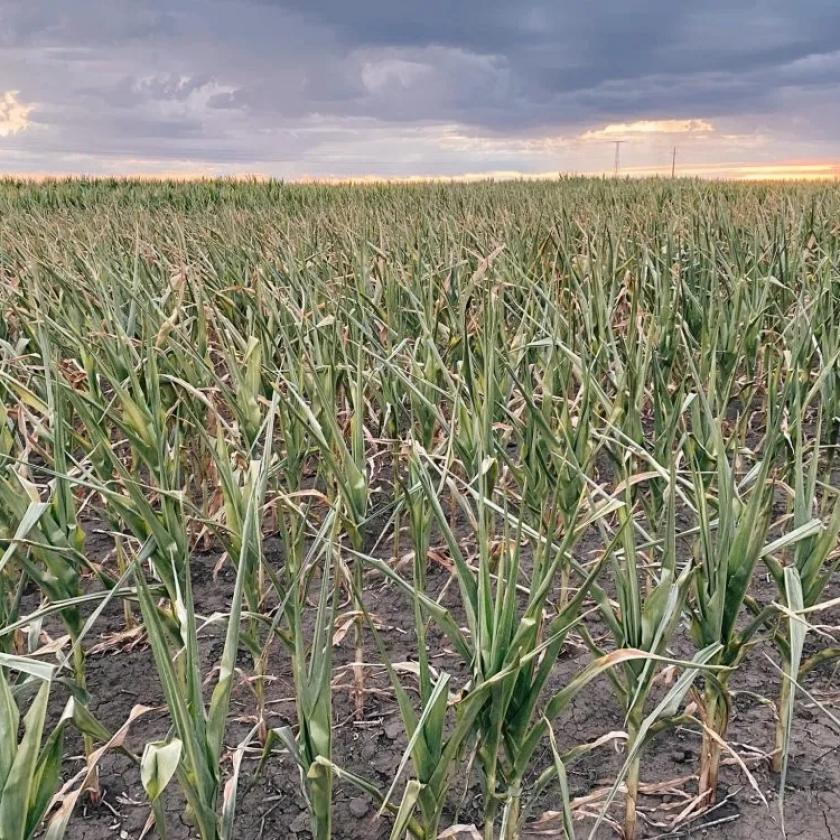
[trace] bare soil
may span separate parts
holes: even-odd
[[[672,783],[642,799],[643,837],[701,837],[710,840],[767,840],[784,836],[778,798],[779,778],[770,772],[764,755],[772,749],[775,709],[765,698],[775,698],[781,676],[771,663],[772,648],[766,643],[753,649],[732,684],[736,702],[728,739],[750,771],[760,794],[733,759],[723,768],[717,808],[687,824],[678,818],[695,789],[700,736],[684,729],[660,734],[645,749],[642,774],[643,784]],[[334,761],[387,790],[406,744],[393,695],[369,634],[366,640],[367,660],[364,718],[356,720],[352,688],[353,634],[351,630],[335,649]],[[785,800],[785,827],[788,837],[815,840],[840,839],[840,731],[813,700],[799,696]],[[139,754],[146,742],[165,736],[170,726],[151,652],[142,642],[90,656],[88,664],[91,711],[112,731],[121,726],[136,703],[156,708],[133,724],[127,746]],[[260,776],[255,775],[261,752],[256,744],[246,755],[240,780],[236,837],[241,840],[256,838],[311,838],[309,819],[302,796],[298,771],[288,754],[272,755]],[[96,807],[78,807],[67,835],[75,840],[108,840],[140,837],[149,812],[136,763],[116,751],[101,760],[102,803]],[[608,680],[594,682],[554,724],[560,750],[623,728],[623,720]],[[365,597],[393,662],[409,661],[414,650],[411,604],[389,583],[371,574],[366,581]],[[337,840],[370,840],[389,837],[390,819],[378,816],[371,799],[348,784],[336,781],[334,835]],[[196,606],[203,617],[228,610],[233,573],[229,565],[216,572],[217,554],[196,554],[191,565]],[[608,744],[568,767],[572,797],[582,797],[611,784],[622,763],[621,750]],[[268,670],[272,678],[269,689],[270,726],[296,725],[290,664],[285,649],[274,646]],[[254,695],[248,683],[250,656],[240,655],[241,678],[234,695],[226,746],[232,751],[254,725]],[[525,838],[563,837],[559,791],[555,785],[541,795],[531,809]],[[467,786],[459,777],[443,825],[480,823],[481,805],[477,785]],[[829,665],[809,675],[807,690],[835,715],[840,704],[840,684]],[[180,840],[197,836],[184,821],[184,804],[173,781],[166,793],[169,838]],[[572,641],[562,657],[554,679],[557,686],[587,663],[590,654]],[[93,644],[123,629],[122,605],[111,604],[97,626]],[[201,634],[207,674],[223,648],[219,629],[211,627]],[[91,523],[87,549],[105,557],[111,541]],[[438,666],[457,674],[459,665],[440,639],[434,639]],[[449,579],[449,571],[434,562],[429,569],[429,589],[440,593]],[[65,762],[68,778],[81,767],[81,741],[72,737],[67,742],[73,757]],[[265,548],[271,562],[283,562],[277,540],[268,539]],[[584,815],[576,827],[580,837],[588,836],[594,822]],[[618,837],[615,827],[603,823],[597,837]],[[760,594],[766,601],[774,597],[772,583],[764,582]],[[547,750],[534,762],[540,770],[552,762]],[[443,598],[456,605],[455,587],[450,586]],[[620,802],[610,813],[620,821]],[[840,594],[837,580],[828,596]],[[597,803],[588,810],[597,815]]]

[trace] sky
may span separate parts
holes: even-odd
[[[618,140],[621,174],[670,173],[675,148],[677,174],[751,178],[840,176],[840,4],[835,0],[764,0],[692,3],[675,0],[204,0],[0,0],[0,174],[254,175],[293,179],[321,178],[499,176],[613,172]]]

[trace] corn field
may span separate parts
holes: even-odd
[[[0,181],[0,840],[37,837],[380,838],[676,837],[705,823],[733,838],[735,820],[767,819],[780,837],[803,772],[840,786],[840,693],[833,679],[840,652],[840,189],[835,185],[567,179],[554,182],[333,186],[246,182]]]

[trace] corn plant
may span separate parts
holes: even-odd
[[[595,592],[601,613],[617,647],[641,650],[661,659],[629,660],[621,669],[608,673],[617,690],[627,722],[628,743],[633,749],[626,768],[624,835],[630,840],[638,834],[637,806],[641,764],[639,747],[646,706],[653,688],[659,662],[665,659],[682,616],[691,581],[692,569],[687,562],[680,570],[677,559],[675,511],[675,477],[672,469],[665,522],[659,532],[662,536],[661,555],[657,563],[647,562],[637,547],[637,538],[629,518],[634,507],[627,478],[624,483],[628,487],[625,506],[618,511],[621,537],[620,546],[612,555],[613,577],[617,589],[614,603],[599,586]],[[604,656],[606,652],[587,635],[587,641],[597,655]]]
[[[819,446],[821,421],[818,421],[815,437],[816,445],[807,462],[801,422],[796,427],[792,468],[793,516],[793,532],[802,536],[793,546],[790,565],[786,566],[773,552],[766,551],[763,558],[779,589],[782,600],[792,610],[814,609],[824,598],[825,590],[840,560],[836,550],[840,533],[840,494],[829,492],[830,484],[822,494],[818,494],[819,482],[820,450]],[[783,670],[790,678],[783,679],[778,704],[778,713],[772,767],[777,772],[781,772],[789,744],[793,685],[815,668],[840,656],[840,651],[835,647],[825,647],[809,657],[792,670],[793,655],[792,638],[788,635],[777,635],[777,645],[781,653]],[[791,584],[789,573],[795,569],[799,606],[793,605],[789,597]],[[820,521],[825,521],[824,527],[814,527]],[[815,518],[821,507],[824,516]]]
[[[64,397],[64,390],[55,380],[49,342],[42,336],[42,347],[46,356],[44,368],[47,399],[45,421],[49,422],[52,453],[52,478],[47,487],[47,502],[41,503],[41,488],[27,478],[25,465],[7,465],[0,475],[0,518],[11,517],[12,523],[29,523],[28,543],[25,549],[17,552],[16,561],[22,571],[22,579],[35,580],[41,593],[52,603],[58,605],[71,603],[83,595],[82,575],[87,572],[98,577],[107,587],[112,581],[90,564],[84,550],[85,536],[77,517],[77,505],[69,475],[67,402]],[[87,689],[85,653],[81,640],[83,625],[82,613],[75,605],[61,609],[60,614],[69,635],[73,656],[73,671],[76,687],[85,696]],[[89,756],[93,750],[93,741],[89,734],[84,734],[85,755]],[[88,793],[95,799],[99,796],[97,780],[94,775]]]
[[[221,181],[140,183],[115,179],[32,184],[0,179],[0,654],[31,659],[58,620],[69,640],[58,656],[88,757],[77,783],[95,783],[101,749],[123,742],[128,721],[113,734],[94,724],[86,704],[103,690],[88,674],[89,638],[103,627],[103,606],[121,598],[128,635],[109,625],[96,649],[129,643],[159,671],[172,726],[136,759],[158,833],[165,833],[166,789],[179,785],[196,831],[204,837],[235,837],[237,791],[256,741],[266,762],[285,752],[280,772],[298,773],[318,840],[339,835],[337,786],[350,784],[372,798],[396,837],[432,840],[473,783],[485,838],[515,838],[548,785],[558,788],[565,834],[577,826],[567,773],[575,761],[617,739],[603,732],[584,743],[563,722],[573,698],[601,698],[595,679],[614,689],[628,735],[621,768],[607,788],[601,818],[621,791],[627,836],[642,834],[639,799],[647,774],[644,745],[677,724],[702,727],[699,807],[712,805],[720,762],[738,675],[774,644],[782,670],[773,762],[784,778],[801,680],[837,654],[829,644],[804,653],[809,617],[832,604],[840,520],[835,482],[840,421],[840,265],[837,238],[838,192],[828,183],[748,184],[570,178],[517,183],[320,185]],[[400,715],[408,746],[390,779],[375,785],[337,746],[335,649],[350,628],[356,725],[363,724],[371,691]],[[205,623],[197,561],[211,553],[235,573],[234,591]],[[248,652],[246,736],[224,745],[234,656]],[[371,590],[385,584],[405,610],[386,630]],[[62,789],[49,840],[73,829],[74,791]],[[224,654],[208,673],[198,637],[223,626]],[[37,681],[8,679],[21,717],[39,696]],[[294,707],[281,724],[272,718],[288,673]],[[557,686],[559,660],[574,649],[581,670]],[[766,570],[777,589],[767,598],[756,577]],[[278,534],[281,550],[263,553],[261,539]],[[687,644],[685,625],[695,646],[678,661],[670,651]]]
[[[63,755],[63,736],[68,720],[65,715],[45,738],[46,717],[54,670],[51,666],[27,658],[3,655],[0,659],[0,836],[5,840],[26,840],[36,835],[51,803],[60,781]],[[22,722],[23,734],[19,741],[21,713],[18,696],[28,692],[34,682],[37,687]],[[6,673],[9,668],[20,669],[33,674],[27,681],[12,686]]]
[[[135,575],[141,609],[175,733],[180,744],[176,774],[187,801],[189,816],[203,840],[223,840],[232,836],[233,817],[229,812],[235,805],[235,799],[225,799],[221,816],[217,810],[222,783],[220,769],[226,724],[234,676],[234,668],[240,640],[245,581],[251,565],[259,562],[261,547],[260,513],[263,505],[270,464],[274,407],[265,422],[263,457],[251,463],[246,512],[240,537],[241,550],[218,676],[209,704],[205,706],[202,694],[202,676],[199,655],[195,606],[188,565],[182,590],[178,582],[176,599],[172,605],[181,644],[174,649],[165,629],[144,573],[139,569]],[[146,753],[146,766],[159,763],[160,749]],[[163,782],[157,782],[155,790],[158,795]]]

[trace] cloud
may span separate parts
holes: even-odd
[[[674,3],[670,0],[626,0],[619,11],[611,2],[591,2],[582,15],[579,0],[428,0],[418,5],[386,0],[158,0],[81,0],[58,6],[50,0],[4,5],[0,17],[0,80],[38,108],[14,119],[37,126],[38,131],[0,130],[0,169],[115,171],[141,165],[224,174],[246,170],[281,176],[380,174],[451,174],[480,171],[595,171],[612,166],[612,152],[599,141],[627,139],[621,155],[627,166],[663,166],[676,144],[685,163],[768,164],[782,159],[837,160],[840,131],[840,6],[833,0],[711,0],[703,4]],[[0,127],[9,124],[6,99],[0,93]]]
[[[374,93],[380,93],[392,86],[402,89],[407,89],[423,81],[424,77],[427,77],[433,73],[433,69],[430,65],[419,62],[400,59],[384,59],[386,60],[364,62],[361,71],[362,81],[366,89]]]
[[[601,128],[588,130],[581,135],[581,139],[585,141],[594,140],[618,140],[637,137],[660,135],[669,136],[691,134],[706,134],[714,131],[714,126],[708,120],[700,119],[662,119],[660,120],[639,120],[631,122],[614,123],[606,125]]]
[[[17,134],[27,129],[30,124],[29,117],[31,107],[22,103],[18,97],[18,91],[7,91],[0,98],[0,137],[6,137]]]

